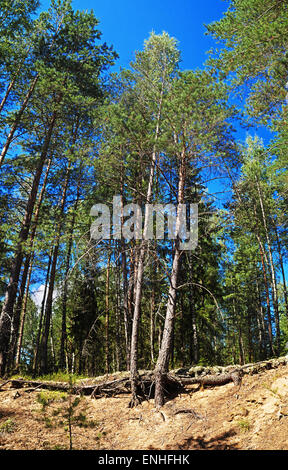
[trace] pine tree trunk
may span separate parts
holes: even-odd
[[[132,326],[131,343],[131,360],[130,364],[131,386],[131,407],[139,405],[139,398],[137,392],[139,379],[138,368],[138,338],[140,318],[140,308],[142,289],[142,285],[144,266],[145,249],[144,244],[142,244],[138,260],[137,273],[137,277],[135,289],[135,294],[134,313]]]
[[[117,289],[116,294],[116,300],[115,321],[115,349],[115,353],[116,371],[120,371],[121,365],[121,313],[120,298],[120,294],[119,289]]]
[[[123,283],[123,306],[124,324],[125,338],[126,360],[126,370],[129,371],[130,369],[130,364],[131,356],[130,358],[131,344],[131,330],[132,308],[132,301],[130,300],[130,296],[132,293],[132,281],[131,283],[131,287],[129,292],[129,284],[128,279],[127,266],[126,245],[121,232],[121,260]],[[124,222],[123,210],[124,202],[124,187],[123,168],[122,164],[121,171],[121,182],[120,186],[121,208],[121,221],[122,227]],[[133,273],[132,263],[131,261],[131,270]]]
[[[21,311],[19,332],[16,350],[15,364],[16,368],[17,369],[20,363],[21,353],[22,344],[23,338],[25,321],[26,311],[29,294],[29,290],[32,272],[33,264],[33,256],[31,256],[30,266],[29,269],[27,283],[26,290]]]
[[[178,248],[176,248],[173,260],[173,264],[170,281],[170,286],[168,294],[168,301],[165,322],[159,354],[155,370],[155,407],[163,407],[164,401],[165,376],[168,371],[169,365],[169,359],[171,350],[171,346],[173,334],[173,328],[175,311],[177,286],[177,277],[179,268],[180,252]]]
[[[168,298],[165,322],[159,355],[155,369],[155,407],[161,407],[164,403],[164,396],[165,380],[169,367],[169,360],[173,335],[173,330],[176,304],[177,284],[178,275],[180,263],[181,252],[179,248],[179,239],[178,235],[175,244],[175,249],[170,280],[170,285],[168,293]],[[182,152],[180,160],[179,180],[178,191],[178,204],[182,204],[184,201],[184,195],[186,163],[185,148]],[[176,227],[176,233],[179,233],[180,225],[181,222],[179,212],[181,211],[177,210]]]
[[[277,284],[274,264],[271,243],[269,232],[268,230],[266,216],[263,201],[262,193],[257,176],[256,178],[256,182],[259,198],[264,228],[267,244],[270,264],[270,268],[272,284],[272,295],[274,314],[275,318],[276,332],[276,354],[279,355],[280,353],[280,323],[279,312],[278,297]]]
[[[11,91],[12,90],[14,86],[25,61],[27,59],[30,49],[30,47],[29,47],[25,55],[12,79],[9,84],[6,91],[4,96],[0,104],[0,113],[1,113],[6,103]]]
[[[43,321],[46,298],[48,287],[48,285],[50,274],[51,265],[53,252],[53,247],[50,252],[49,257],[47,268],[46,278],[45,282],[45,286],[43,294],[43,300],[42,298],[41,308],[39,320],[39,324],[37,333],[36,344],[34,355],[33,366],[33,375],[35,376],[37,372],[39,358],[40,350],[40,341],[42,330]]]
[[[121,261],[122,265],[123,285],[123,304],[124,320],[125,336],[126,358],[126,370],[129,371],[130,369],[130,357],[131,335],[131,307],[129,310],[129,303],[128,299],[129,293],[128,283],[127,268],[127,261],[125,249],[125,244],[124,240],[121,240]]]
[[[190,345],[190,356],[191,364],[197,364],[199,360],[199,349],[198,336],[196,320],[195,313],[195,309],[193,303],[193,288],[192,284],[189,288],[189,309],[191,321]],[[192,257],[190,253],[189,256],[189,282],[192,282]]]
[[[7,137],[5,144],[1,152],[0,159],[0,167],[2,166],[3,162],[8,151],[11,143],[13,139],[15,133],[21,121],[23,114],[26,109],[30,99],[33,93],[40,75],[37,74],[32,83],[27,93],[20,109],[17,114],[14,122]]]
[[[110,260],[111,254],[109,250],[107,265],[106,270],[106,275],[105,296],[105,370],[106,374],[109,374],[109,295],[110,273]]]
[[[142,286],[144,267],[144,262],[146,253],[147,245],[146,235],[148,230],[148,211],[147,204],[151,203],[157,155],[156,150],[156,143],[159,136],[162,105],[162,96],[161,94],[159,109],[156,126],[155,137],[155,143],[152,155],[148,185],[146,199],[144,222],[144,228],[143,235],[144,237],[141,243],[140,248],[136,271],[135,293],[131,340],[131,359],[130,364],[131,386],[131,400],[130,405],[131,407],[136,406],[139,402],[139,398],[137,394],[137,390],[139,381],[138,366],[138,337],[140,320],[141,308]]]
[[[12,89],[16,81],[17,77],[17,75],[15,75],[11,81],[2,100],[0,104],[0,113],[1,113],[4,107]]]
[[[70,174],[70,167],[71,163],[69,162],[67,167],[66,172],[63,188],[59,214],[58,225],[56,229],[56,233],[54,243],[54,248],[51,265],[51,271],[48,291],[45,312],[44,330],[43,332],[40,351],[41,351],[40,365],[40,369],[41,373],[47,373],[48,369],[48,342],[50,331],[52,315],[52,309],[54,288],[58,255],[60,242],[61,232],[63,221],[63,216],[66,200],[67,191]]]
[[[15,310],[13,317],[13,331],[12,331],[9,349],[9,356],[8,361],[9,367],[12,367],[13,362],[16,355],[16,346],[18,338],[20,325],[20,320],[25,290],[29,267],[32,262],[33,256],[33,248],[38,222],[40,211],[46,188],[48,176],[50,170],[51,162],[51,157],[48,162],[44,179],[42,187],[39,196],[36,209],[34,215],[33,225],[31,230],[29,248],[28,253],[25,260],[19,293]],[[15,366],[18,366],[17,360]]]
[[[256,288],[258,299],[258,313],[257,317],[258,321],[259,339],[260,347],[260,360],[266,359],[267,355],[266,351],[265,332],[265,328],[264,311],[261,300],[260,290],[258,282],[256,278]]]
[[[242,325],[243,318],[242,311],[241,313],[237,315],[235,302],[235,298],[233,296],[232,302],[233,308],[234,318],[237,319],[237,329],[239,356],[239,364],[242,365],[245,363],[245,353],[243,345]]]
[[[10,279],[8,284],[2,309],[0,317],[0,375],[4,374],[6,369],[8,349],[13,318],[13,313],[17,292],[20,274],[24,255],[23,248],[24,243],[27,241],[38,190],[40,180],[47,155],[52,135],[56,120],[56,112],[54,112],[50,122],[47,134],[45,138],[41,153],[34,177],[26,208],[24,219],[18,239],[15,257],[13,261]]]
[[[272,323],[270,304],[269,288],[268,285],[266,269],[264,257],[264,249],[261,241],[259,236],[257,235],[256,234],[258,242],[260,251],[260,253],[262,268],[264,282],[266,295],[267,312],[268,322],[268,333],[270,350],[270,354],[275,354],[273,342]]]
[[[286,279],[284,265],[281,247],[281,243],[280,242],[277,228],[276,224],[274,224],[274,228],[276,237],[278,251],[280,267],[281,269],[283,284],[283,290],[285,306],[286,316],[288,320],[288,297]]]
[[[266,295],[267,313],[268,321],[268,334],[270,350],[270,355],[275,354],[273,340],[271,311],[270,302],[269,289],[267,276],[266,267],[268,263],[267,257],[259,233],[256,207],[254,204],[254,214],[256,226],[256,230],[255,234],[258,242],[260,253],[261,262],[264,282],[265,289]],[[265,264],[266,260],[266,265]]]
[[[70,267],[70,260],[72,249],[73,234],[76,215],[76,213],[80,197],[80,187],[82,172],[82,165],[80,165],[79,176],[77,187],[77,193],[75,202],[73,210],[73,214],[70,229],[68,244],[68,249],[66,259],[66,265],[64,277],[63,293],[62,302],[62,320],[61,329],[60,352],[59,365],[60,369],[64,370],[65,366],[65,350],[67,339],[67,330],[66,326],[67,318],[67,309],[68,287],[68,275]],[[79,127],[79,116],[76,116],[75,128],[72,133],[72,153],[74,153],[74,146],[77,140],[78,133]]]
[[[154,365],[154,359],[155,361],[154,354],[154,348],[155,328],[155,287],[153,282],[150,306],[150,350],[151,366]]]
[[[68,249],[66,258],[64,278],[63,292],[62,305],[62,316],[60,348],[60,361],[59,366],[63,371],[66,366],[66,357],[65,352],[67,340],[67,310],[68,288],[68,276],[70,268],[70,262],[71,254],[72,250],[73,236],[76,214],[77,209],[80,197],[80,177],[77,187],[77,194],[76,199],[73,210],[73,214],[70,229],[68,244]]]

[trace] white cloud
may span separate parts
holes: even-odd
[[[39,309],[41,307],[45,289],[45,285],[40,285],[31,295],[31,297],[34,302]],[[58,293],[57,289],[54,289],[53,295],[53,299],[54,301],[57,297]]]
[[[40,285],[37,290],[32,293],[31,295],[32,299],[36,305],[37,307],[41,307],[42,302],[45,288],[45,285]]]

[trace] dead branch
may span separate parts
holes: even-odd
[[[267,369],[278,367],[288,363],[288,358],[284,357],[260,362],[255,364],[247,364],[244,366],[231,366],[224,368],[218,373],[211,373],[208,368],[200,368],[204,374],[196,377],[191,376],[197,370],[184,371],[184,369],[167,373],[164,380],[165,386],[165,395],[169,396],[185,392],[187,386],[195,384],[202,386],[220,386],[232,382],[236,386],[240,386],[242,380],[243,374],[255,374]],[[16,389],[27,388],[31,391],[41,389],[45,389],[70,393],[74,394],[89,395],[93,398],[105,396],[114,396],[131,393],[131,384],[129,376],[101,381],[96,380],[90,384],[76,384],[72,386],[68,383],[47,381],[29,380],[22,378],[8,380],[0,385],[0,388],[9,382],[11,383],[11,387]],[[153,398],[155,384],[154,373],[146,370],[139,378],[137,393],[141,399],[146,399]]]

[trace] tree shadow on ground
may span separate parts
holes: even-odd
[[[235,450],[240,449],[234,444],[229,442],[230,438],[236,435],[236,433],[233,429],[229,431],[225,432],[212,438],[208,439],[203,436],[203,437],[192,438],[192,437],[185,439],[183,443],[179,444],[179,450],[187,450],[191,449],[202,450]]]
[[[8,418],[12,416],[15,416],[17,414],[16,411],[4,410],[0,408],[0,420],[2,420],[4,418]]]

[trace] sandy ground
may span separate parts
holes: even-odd
[[[72,445],[74,450],[160,450],[192,450],[196,449],[223,450],[288,450],[288,366],[286,365],[251,376],[245,375],[240,390],[232,384],[201,390],[196,386],[191,387],[188,393],[168,401],[160,412],[156,411],[152,400],[146,402],[134,409],[128,409],[129,395],[123,395],[111,398],[92,399],[88,397],[82,397],[79,402],[74,403],[75,395],[71,398],[56,393],[35,391],[15,390],[6,385],[0,389],[0,449],[39,450],[69,449],[69,432],[67,408],[74,402],[72,422]],[[43,397],[50,400],[46,406],[40,401]]]

